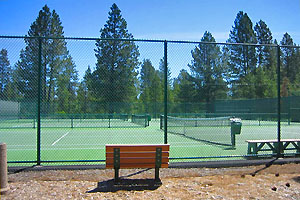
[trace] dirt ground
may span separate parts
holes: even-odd
[[[300,199],[300,164],[286,164],[284,165],[273,165],[266,167],[265,165],[244,167],[226,168],[194,168],[184,169],[178,168],[160,169],[160,173],[161,183],[154,183],[152,179],[154,176],[154,169],[147,170],[135,169],[121,169],[120,174],[122,181],[117,185],[113,183],[114,171],[101,169],[97,170],[60,170],[38,171],[25,171],[17,173],[12,173],[8,176],[10,189],[7,193],[0,196],[0,199],[88,199],[182,199],[286,199]]]

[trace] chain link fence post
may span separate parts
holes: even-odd
[[[166,144],[168,143],[167,136],[167,124],[168,106],[168,101],[167,96],[168,98],[168,91],[167,93],[168,87],[168,74],[167,51],[167,41],[164,41],[164,143]]]
[[[278,44],[277,49],[277,104],[278,116],[277,133],[278,145],[277,154],[277,158],[278,158],[282,157],[281,150],[280,139],[281,141],[281,123],[280,125],[281,119],[281,98],[280,81],[281,81],[280,78],[280,47]]]
[[[42,38],[38,38],[38,45],[39,43],[38,52],[38,77],[37,82],[38,86],[37,103],[37,165],[40,165],[41,163],[41,74],[42,66],[41,68],[42,62]]]

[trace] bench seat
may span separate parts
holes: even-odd
[[[273,154],[277,154],[278,152],[278,148],[280,147],[281,152],[279,153],[284,154],[284,151],[289,150],[296,150],[295,156],[296,155],[300,155],[300,139],[281,139],[279,144],[277,139],[271,139],[269,140],[246,140],[246,141],[248,144],[248,155],[257,155],[259,151],[272,151]]]

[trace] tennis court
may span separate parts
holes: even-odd
[[[41,159],[44,165],[53,163],[57,164],[61,161],[80,164],[81,163],[89,163],[89,161],[100,161],[105,160],[105,144],[129,144],[131,143],[138,144],[164,143],[164,131],[160,129],[160,120],[156,119],[152,120],[146,128],[140,125],[132,125],[131,120],[122,122],[115,128],[100,128],[96,126],[97,122],[93,121],[94,127],[84,128],[80,121],[74,121],[73,128],[60,127],[59,125],[67,121],[66,119],[59,122],[57,120],[56,125],[61,128],[48,128],[46,127],[41,129]],[[221,128],[227,131],[220,131],[214,127],[194,127],[193,134],[203,134],[203,140],[199,140],[194,137],[187,137],[182,134],[168,133],[168,142],[170,145],[170,154],[171,162],[199,160],[234,159],[241,158],[247,154],[247,144],[244,140],[255,139],[272,139],[277,137],[277,126],[276,122],[270,122],[265,125],[261,124],[257,121],[256,126],[252,120],[251,125],[247,125],[247,120],[244,120],[245,125],[242,125],[241,134],[236,135],[236,145],[234,149],[229,145],[230,141],[230,127]],[[8,161],[11,162],[17,161],[26,162],[35,161],[37,154],[37,132],[36,128],[26,128],[5,129],[1,129],[1,137],[3,142],[7,143]],[[281,138],[299,138],[300,123],[286,123],[281,124]],[[15,122],[16,125],[21,122]],[[14,123],[10,122],[11,126]],[[125,124],[123,128],[120,127]]]

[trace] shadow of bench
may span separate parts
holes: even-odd
[[[117,184],[115,183],[114,179],[109,180],[100,182],[98,182],[98,184],[96,188],[86,192],[89,193],[105,192],[109,192],[126,191],[138,191],[151,190],[155,190],[159,188],[162,184],[161,182],[158,182],[153,179],[125,179],[123,178],[119,180]]]

